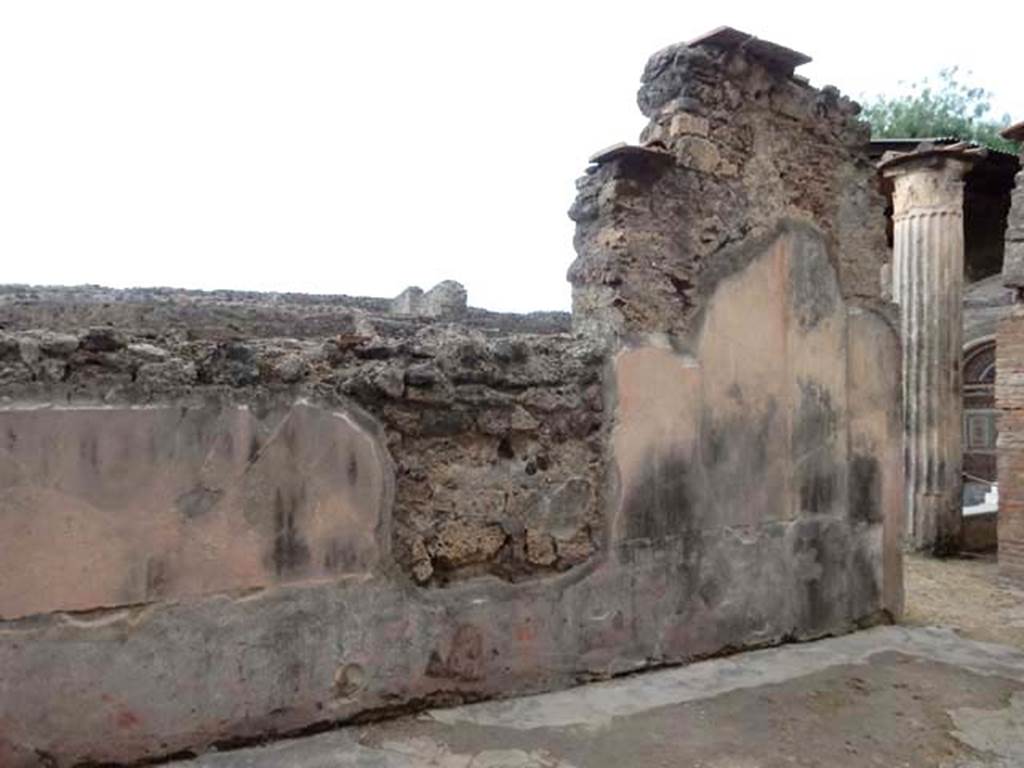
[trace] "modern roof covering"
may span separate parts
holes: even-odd
[[[989,154],[987,149],[968,142],[959,142],[951,144],[936,144],[921,140],[916,147],[902,151],[889,151],[882,155],[881,161],[878,165],[880,170],[886,170],[924,159],[945,157],[969,160],[978,160],[983,159]]]
[[[918,138],[911,137],[903,138],[872,138],[869,144],[869,157],[879,157],[889,150],[910,151],[917,145],[925,143],[941,146],[957,143],[960,139],[954,136]]]
[[[956,136],[945,136],[941,137],[872,138],[869,143],[868,154],[870,158],[879,158],[888,151],[911,152],[917,145],[929,144],[937,148],[946,147],[961,143],[970,148],[986,148],[990,154],[1010,158],[1017,158],[1016,154],[1002,149],[985,147],[974,142],[967,142]],[[1012,126],[1002,133],[1008,138],[1013,138],[1005,135],[1015,126]],[[1020,124],[1024,129],[1024,123]]]

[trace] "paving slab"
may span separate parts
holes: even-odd
[[[931,766],[945,768],[1024,766],[1024,651],[968,639],[945,627],[880,627],[845,636],[745,653],[546,694],[431,711],[415,716],[226,752],[212,753],[172,764],[176,768],[626,768],[630,766],[725,768],[774,768],[784,766]]]

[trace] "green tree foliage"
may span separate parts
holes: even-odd
[[[893,97],[879,96],[865,103],[862,115],[871,125],[873,138],[920,138],[953,136],[993,148],[1016,152],[1015,144],[1000,137],[999,132],[1011,123],[1009,115],[996,119],[991,114],[991,93],[985,89],[967,84],[960,79],[957,67],[942,69],[935,80],[928,78],[910,84],[903,95]]]

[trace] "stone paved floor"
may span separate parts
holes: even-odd
[[[947,628],[881,627],[844,637],[748,653],[543,695],[441,710],[379,724],[354,727],[262,747],[215,754],[176,764],[175,768],[616,768],[632,767],[771,768],[786,766],[929,766],[961,768],[1024,766],[1024,650],[971,640]]]

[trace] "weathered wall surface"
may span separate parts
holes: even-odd
[[[1024,169],[1017,173],[1011,198],[1011,202],[1006,222],[1003,267],[1002,271],[1006,285],[1019,291],[1024,287]],[[1024,143],[1024,123],[1017,123],[1002,134],[1009,139]],[[1024,165],[1024,155],[1022,155],[1022,165]]]
[[[682,568],[696,592],[693,619],[680,628],[691,645],[709,651],[728,641],[721,629],[751,637],[777,633],[789,622],[797,634],[846,625],[882,605],[898,615],[902,601],[898,578],[885,584],[883,552],[898,562],[897,539],[884,542],[884,518],[899,511],[902,480],[898,404],[899,346],[888,322],[874,314],[846,310],[820,234],[795,224],[783,229],[742,272],[723,280],[708,302],[700,332],[683,344],[630,344],[615,357],[617,412],[611,443],[621,489],[612,520],[613,539],[659,547],[678,540],[684,551]]]
[[[964,325],[963,337],[965,349],[983,339],[990,339],[995,337],[998,322],[1012,311],[1014,300],[1014,290],[1006,286],[1002,274],[997,274],[966,286],[964,293],[963,311]]]
[[[379,419],[384,441],[396,465],[393,537],[398,558],[418,582],[437,583],[488,572],[510,581],[567,569],[589,557],[600,546],[601,433],[603,401],[600,385],[601,351],[598,344],[562,334],[510,334],[464,325],[432,324],[411,318],[365,313],[337,318],[340,333],[315,339],[259,338],[224,341],[201,320],[195,332],[186,327],[196,308],[185,304],[185,313],[165,307],[165,329],[99,326],[74,334],[46,329],[0,334],[0,382],[8,402],[47,402],[77,407],[51,417],[57,423],[28,430],[59,430],[74,417],[115,430],[111,417],[125,424],[120,435],[103,436],[84,423],[81,436],[119,454],[110,460],[137,461],[119,468],[119,475],[149,476],[144,458],[132,452],[133,447],[188,442],[177,459],[189,463],[174,482],[137,490],[141,494],[173,495],[166,505],[211,504],[215,495],[220,510],[246,497],[226,488],[224,477],[243,471],[246,484],[255,474],[246,457],[258,455],[284,410],[300,397],[326,408],[355,404]],[[88,417],[77,405],[146,406],[171,403],[164,418],[173,422],[177,408],[190,409],[185,423],[231,420],[234,414],[260,413],[242,425],[223,427],[232,436],[188,435],[140,422],[157,412],[115,410]],[[63,460],[75,471],[75,445],[60,449],[59,440],[35,435],[36,465],[11,481],[60,480],[50,463]],[[101,307],[69,295],[60,318],[89,313],[90,319],[104,318]],[[249,307],[234,320],[244,330],[263,327],[269,307]],[[292,495],[307,495],[302,504],[324,506],[300,488],[282,490],[285,507]],[[125,305],[112,303],[110,322],[123,322]],[[127,496],[111,501],[116,509],[130,509],[137,501]],[[12,422],[7,443],[16,450],[20,428]],[[311,457],[288,454],[283,460],[305,467]],[[149,459],[167,473],[166,457],[154,453]],[[262,433],[250,440],[246,434],[258,421]],[[78,452],[85,457],[100,450],[89,444]],[[222,443],[230,443],[233,453],[218,455]],[[78,490],[95,479],[82,476]]]
[[[999,494],[998,529],[998,557],[1001,572],[1016,579],[1024,579],[1024,385],[1024,316],[1019,307],[999,322],[996,349],[996,404],[999,411],[999,432],[997,440],[997,463]]]
[[[0,619],[65,610],[84,610],[293,583],[334,579],[343,574],[369,573],[387,553],[393,474],[387,454],[376,439],[349,416],[301,403],[257,414],[248,406],[97,406],[7,407],[0,413],[0,571]]]
[[[464,308],[464,296],[450,283],[392,301],[197,293],[0,289],[0,765],[48,765],[134,760],[276,734],[402,708],[541,690],[739,648],[840,632],[900,614],[900,348],[887,312],[873,303],[881,254],[870,247],[882,224],[852,139],[851,109],[834,94],[814,92],[763,60],[764,46],[734,53],[707,46],[660,53],[648,69],[640,102],[663,116],[677,144],[612,152],[589,174],[573,212],[578,221],[574,336],[561,316],[503,317]],[[748,143],[707,149],[703,122],[687,123],[691,84],[734,101]],[[818,147],[802,169],[775,162],[799,140]],[[769,136],[753,118],[767,109]]]
[[[1016,579],[1024,579],[1024,463],[1024,313],[1019,303],[1024,283],[1024,171],[1017,174],[1007,221],[1003,270],[1004,284],[1012,290],[1018,303],[998,324],[996,339],[996,406],[999,412],[997,447],[997,467],[999,491],[998,532],[998,558],[1001,572]],[[1024,123],[1018,123],[1005,131],[1003,135],[1018,142],[1024,141]]]

